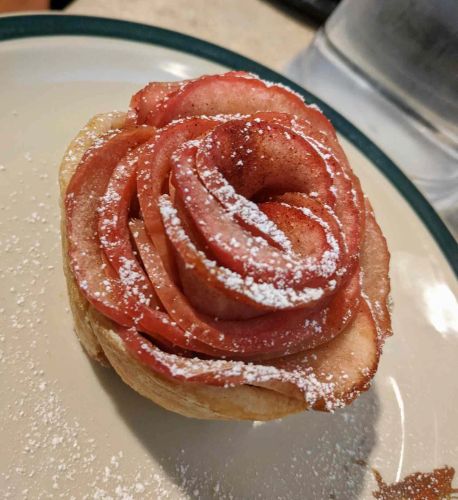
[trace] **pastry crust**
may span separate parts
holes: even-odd
[[[220,387],[190,382],[180,382],[157,374],[126,349],[112,322],[97,311],[81,293],[70,269],[67,250],[67,242],[63,202],[68,184],[85,152],[98,136],[114,129],[123,128],[126,113],[114,112],[96,116],[80,131],[67,150],[59,170],[59,179],[61,195],[63,265],[66,278],[70,303],[74,319],[76,334],[89,356],[106,366],[111,365],[123,380],[139,393],[165,408],[189,417],[206,419],[243,420],[270,420],[305,410],[308,406],[304,397],[293,392],[289,395],[277,391],[274,382],[263,387],[244,385],[233,387]],[[342,373],[347,368],[349,374],[341,385],[338,396],[345,403],[352,401],[361,391],[366,390],[378,364],[382,340],[377,339],[370,316],[362,311],[346,330],[331,342],[312,351],[317,354],[318,370],[329,369],[332,374],[335,368]],[[319,400],[313,405],[313,409],[326,410],[326,401]]]

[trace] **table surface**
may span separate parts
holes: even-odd
[[[67,13],[110,17],[134,21],[170,29],[203,39],[230,49],[279,71],[283,70],[287,62],[311,43],[317,28],[298,15],[266,0],[128,0],[76,0],[66,9]]]

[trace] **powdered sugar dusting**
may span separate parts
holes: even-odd
[[[365,469],[356,463],[377,455],[373,449],[380,406],[371,392],[351,407],[331,415],[300,415],[254,427],[249,423],[197,422],[163,411],[125,387],[111,371],[97,367],[89,362],[71,333],[72,326],[60,264],[58,205],[55,183],[55,156],[47,162],[28,132],[29,126],[22,129],[28,151],[19,151],[17,155],[23,162],[21,170],[4,158],[0,174],[5,196],[0,202],[2,213],[0,224],[0,277],[4,286],[0,309],[2,328],[0,333],[1,425],[3,444],[13,443],[13,453],[3,454],[0,471],[0,482],[4,498],[34,498],[164,499],[215,498],[222,499],[255,498],[294,498],[306,486],[311,498],[352,497],[363,490]],[[81,153],[73,148],[66,158],[77,163]],[[31,117],[21,110],[15,120],[25,116],[28,125]],[[309,376],[310,398],[316,381]],[[253,371],[248,370],[246,376],[252,380]],[[385,434],[378,435],[386,444]],[[58,85],[52,92],[60,93]],[[381,464],[390,467],[391,461]]]
[[[304,288],[299,292],[287,286],[283,288],[278,288],[270,283],[259,283],[249,276],[244,277],[237,273],[222,266],[220,266],[214,261],[209,259],[200,251],[195,246],[191,241],[182,226],[176,210],[166,196],[162,196],[159,202],[159,206],[167,234],[173,240],[184,242],[189,250],[203,263],[209,273],[215,277],[225,288],[235,291],[248,297],[254,302],[265,306],[280,310],[290,308],[296,304],[302,304],[320,299],[324,292],[319,288]]]
[[[166,353],[156,348],[145,340],[141,345],[141,350],[147,353],[157,361],[167,367],[172,377],[191,381],[202,373],[213,374],[214,379],[224,381],[224,387],[231,387],[240,383],[263,386],[263,384],[277,381],[288,382],[296,386],[303,395],[307,405],[312,406],[316,404],[318,400],[325,400],[328,411],[332,411],[336,408],[344,406],[344,402],[334,397],[335,382],[319,380],[312,369],[303,368],[295,370],[286,370],[277,368],[273,366],[242,362],[219,360],[205,361],[196,357],[189,359]]]
[[[235,190],[217,170],[204,169],[199,172],[204,184],[209,185],[205,182],[210,180],[215,183],[218,187],[212,190],[212,194],[222,203],[225,208],[228,215],[232,217],[237,217],[249,226],[253,226],[262,233],[267,235],[281,247],[284,251],[289,252],[292,250],[291,243],[283,232],[258,208],[256,204],[235,192]]]
[[[143,273],[139,272],[137,262],[131,259],[121,257],[121,266],[119,270],[119,279],[126,289],[125,293],[127,297],[131,295],[137,298],[141,304],[148,306],[150,303],[150,299],[144,293],[144,286],[146,279]]]
[[[154,464],[137,452],[126,451],[126,443],[111,446],[112,438],[98,419],[107,411],[85,391],[90,387],[96,388],[97,384],[84,385],[88,375],[92,379],[95,375],[72,332],[72,323],[61,268],[61,259],[57,185],[55,181],[55,161],[48,161],[46,154],[34,152],[30,164],[6,171],[1,185],[9,190],[10,196],[0,202],[0,278],[3,284],[4,295],[0,303],[0,380],[0,428],[3,447],[0,470],[1,497],[7,499],[40,499],[50,498],[122,500],[145,498],[146,492],[153,492],[157,499],[187,498],[186,490],[169,479],[160,464]],[[138,463],[135,468],[129,467],[130,462]]]
[[[337,271],[337,264],[340,254],[340,247],[330,229],[329,224],[324,221],[313,213],[310,209],[300,207],[299,210],[305,215],[319,224],[325,231],[326,239],[330,249],[324,252],[319,263],[317,263],[317,267],[321,275],[330,276]]]
[[[301,490],[305,480],[316,496],[334,491],[351,491],[361,472],[361,467],[347,463],[355,458],[365,458],[368,448],[361,444],[361,431],[368,433],[371,425],[364,420],[371,414],[370,403],[347,409],[332,416],[333,421],[311,419],[309,414],[270,423],[251,429],[251,423],[198,422],[168,413],[124,387],[111,370],[92,367],[71,332],[71,319],[60,269],[60,249],[56,189],[53,176],[38,179],[44,168],[54,170],[54,164],[38,164],[33,167],[38,180],[29,181],[24,170],[23,182],[10,189],[11,196],[1,204],[4,216],[0,223],[15,226],[15,232],[2,232],[0,239],[0,273],[6,299],[1,303],[0,361],[1,395],[0,416],[2,435],[14,443],[12,453],[5,457],[0,473],[3,497],[7,499],[30,499],[61,498],[117,500],[135,499],[184,500],[199,498],[237,499],[254,490],[260,499],[272,495],[286,498]],[[277,438],[275,456],[263,452],[265,442],[271,442]],[[314,481],[314,475],[330,465],[331,471],[324,480]],[[239,454],[241,436],[245,442],[245,454]],[[260,459],[263,454],[269,458],[268,468]],[[198,444],[195,436],[205,436]]]

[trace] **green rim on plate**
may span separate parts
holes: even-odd
[[[397,166],[372,142],[346,119],[318,98],[285,77],[266,67],[234,52],[196,38],[165,29],[137,23],[98,17],[97,16],[49,15],[31,15],[9,16],[0,18],[0,41],[18,38],[41,36],[64,35],[78,35],[111,37],[159,45],[195,55],[214,61],[230,68],[249,71],[257,74],[264,79],[284,84],[301,94],[307,102],[317,104],[331,121],[339,133],[354,144],[391,182],[412,207],[426,226],[443,252],[454,272],[458,277],[458,244],[442,220],[421,193]]]

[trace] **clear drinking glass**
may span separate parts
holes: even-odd
[[[403,169],[426,195],[451,226],[454,233],[458,233],[458,0],[343,0],[317,35],[311,47],[296,57],[287,68],[288,75],[334,107],[364,132]]]

